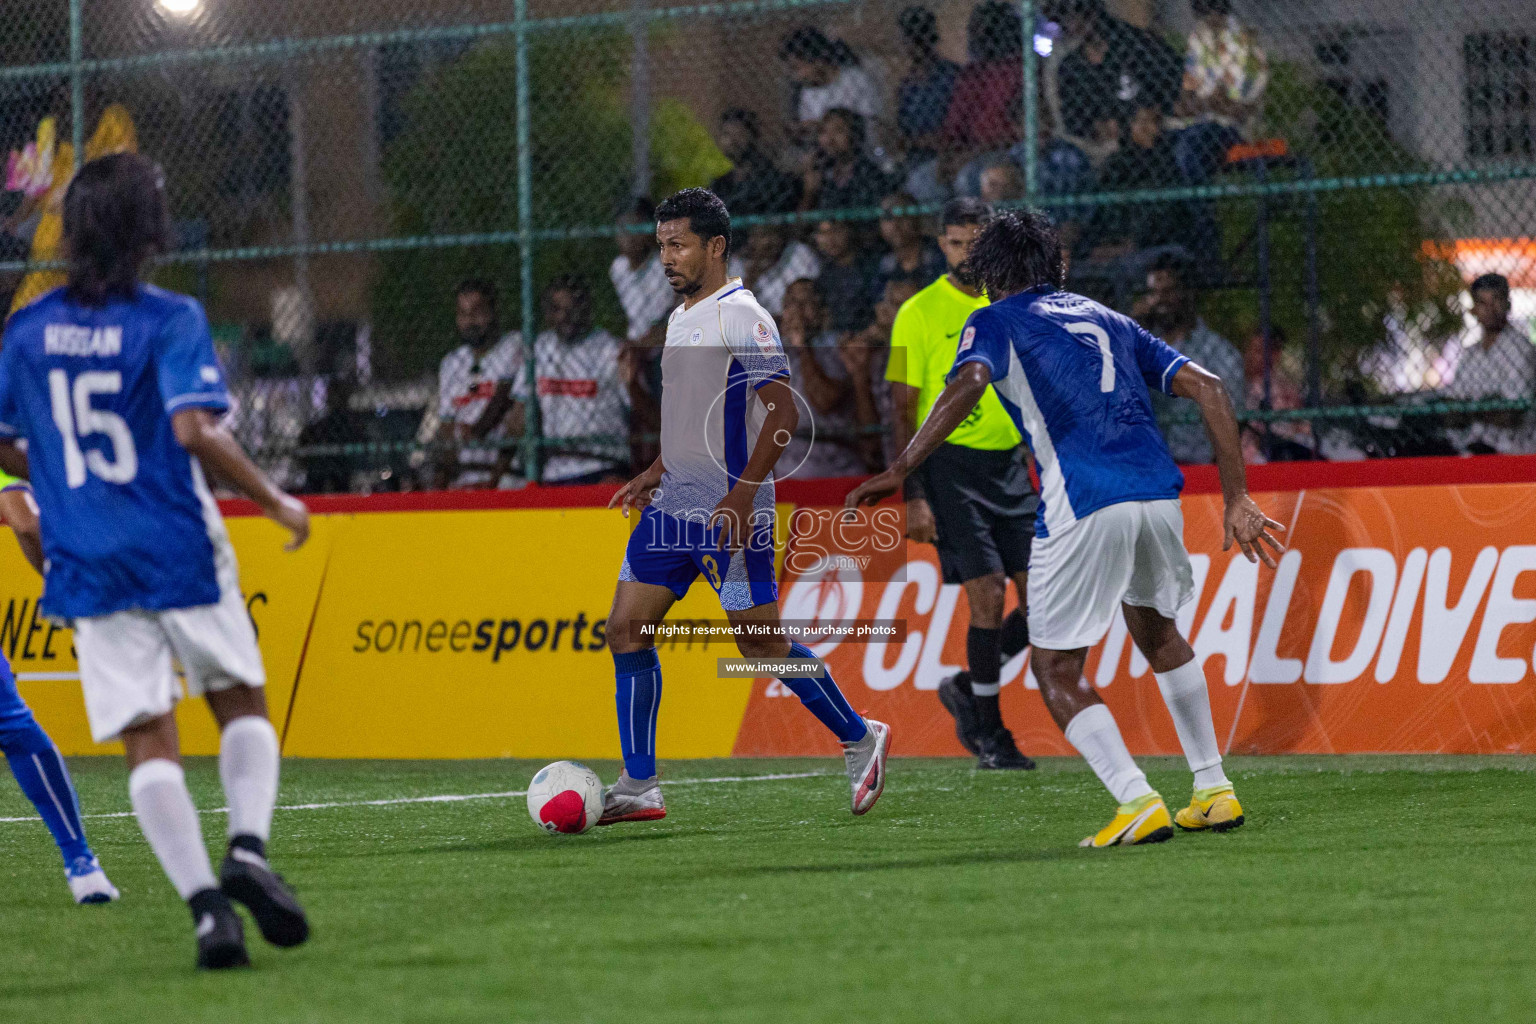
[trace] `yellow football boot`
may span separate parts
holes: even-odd
[[[1244,824],[1244,813],[1231,784],[1227,783],[1203,789],[1195,789],[1190,805],[1178,812],[1174,820],[1181,829],[1188,831],[1211,830],[1221,833],[1236,828]]]
[[[1167,841],[1173,834],[1169,813],[1161,797],[1154,792],[1128,804],[1119,806],[1116,817],[1100,832],[1081,841],[1080,847],[1101,848],[1116,845],[1135,845]]]

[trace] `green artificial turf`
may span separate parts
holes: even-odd
[[[534,829],[519,798],[279,811],[270,853],[309,907],[315,932],[307,947],[274,951],[248,926],[254,970],[211,976],[194,973],[190,918],[157,868],[131,817],[90,819],[91,840],[125,898],[111,907],[70,905],[54,848],[40,822],[0,823],[0,1022],[449,1022],[1128,1021],[1532,1021],[1536,1010],[1536,758],[1232,758],[1227,764],[1248,811],[1248,825],[1228,835],[1180,834],[1163,846],[1085,852],[1076,842],[1108,821],[1112,803],[1080,761],[1053,758],[1031,773],[975,773],[966,761],[893,760],[885,798],[866,819],[850,817],[840,762],[802,760],[675,762],[663,767],[670,781],[810,771],[818,777],[670,786],[668,819],[555,838]],[[538,765],[527,762],[286,762],[281,804],[344,802],[521,789]],[[125,769],[114,760],[73,761],[87,814],[127,810]],[[1176,805],[1190,784],[1180,761],[1146,759],[1151,779]],[[221,804],[213,762],[188,763],[195,797],[204,808]],[[0,817],[31,813],[14,785],[0,785]],[[206,815],[207,838],[222,844],[223,817]],[[616,765],[593,764],[610,781]]]

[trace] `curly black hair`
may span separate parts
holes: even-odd
[[[726,241],[725,256],[729,257],[731,246],[731,230],[729,213],[723,201],[708,188],[695,187],[682,190],[665,199],[656,209],[657,224],[683,218],[689,219],[689,229],[707,243],[712,237],[723,236]]]
[[[1066,269],[1058,232],[1052,220],[1044,212],[1034,209],[1005,211],[994,216],[984,226],[971,247],[967,260],[969,268],[995,299],[1043,286],[1061,289],[1065,285]]]

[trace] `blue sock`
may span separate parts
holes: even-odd
[[[67,867],[80,857],[92,855],[85,837],[77,796],[65,763],[49,737],[28,713],[24,721],[15,714],[0,722],[0,743],[19,786],[37,810],[56,841]]]
[[[648,779],[656,776],[656,721],[662,690],[661,672],[655,647],[635,652],[613,654],[616,674],[616,698],[621,747],[626,773],[634,780]]]
[[[851,707],[827,671],[818,678],[785,678],[781,680],[821,722],[829,728],[841,742],[854,742],[863,738],[868,730],[865,722]],[[815,659],[815,655],[802,644],[792,642],[790,656],[796,658]]]

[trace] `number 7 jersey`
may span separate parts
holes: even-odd
[[[26,439],[32,485],[40,508],[46,575],[41,611],[56,618],[93,617],[128,609],[156,611],[213,604],[220,599],[220,570],[231,573],[234,559],[223,524],[198,463],[176,440],[171,416],[184,409],[228,410],[229,398],[203,309],[192,298],[141,285],[132,301],[114,297],[98,308],[79,305],[57,288],[15,314],[7,325],[0,354],[0,437]]]
[[[962,333],[952,374],[967,362],[980,362],[989,368],[992,386],[1034,453],[1041,482],[1041,510],[1035,522],[1038,537],[1059,533],[1094,511],[1117,503],[1178,498],[1184,480],[1165,443],[1152,411],[1149,386],[1171,394],[1172,378],[1188,359],[1127,317],[1081,295],[1059,290],[1037,289],[1017,294],[972,313]]]

